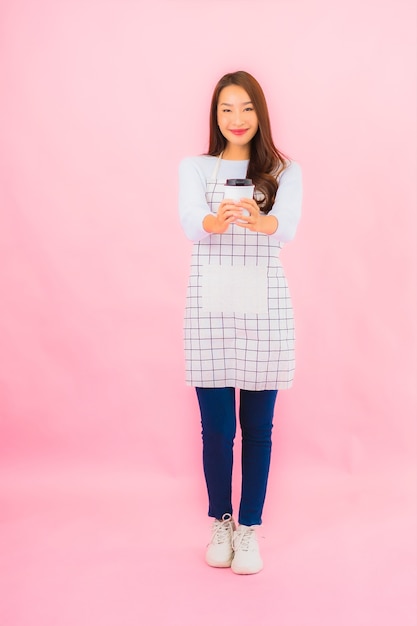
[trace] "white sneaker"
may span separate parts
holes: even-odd
[[[206,551],[206,561],[210,566],[222,568],[230,567],[233,557],[233,548],[232,544],[234,531],[236,527],[233,519],[230,514],[224,514],[221,521],[216,519],[213,523],[211,540]]]
[[[259,572],[263,567],[263,562],[259,550],[258,542],[255,529],[255,526],[250,526],[240,525],[234,533],[233,540],[234,557],[231,566],[234,573],[239,574],[254,574]]]

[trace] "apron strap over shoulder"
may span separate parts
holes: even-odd
[[[217,180],[217,177],[221,163],[222,155],[223,155],[223,151],[222,151],[216,161],[215,167],[212,174],[212,180]]]

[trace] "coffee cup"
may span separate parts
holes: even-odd
[[[225,199],[239,200],[243,198],[253,198],[254,190],[254,186],[251,179],[246,178],[244,179],[227,179],[224,188]]]
[[[252,183],[252,179],[244,178],[246,179],[227,179],[224,188],[224,198],[236,201],[242,200],[240,199],[244,198],[253,198],[254,192],[254,186]],[[248,210],[244,209],[242,211],[242,215],[249,216],[250,214]]]

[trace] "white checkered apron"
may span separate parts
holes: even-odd
[[[196,387],[234,387],[247,390],[286,389],[292,385],[295,365],[294,354],[294,325],[293,310],[286,278],[279,258],[281,243],[265,234],[255,233],[232,224],[223,235],[212,234],[193,245],[184,324],[184,331],[187,384]],[[220,160],[219,158],[211,180],[207,182],[206,197],[211,211],[215,214],[224,196],[224,181],[218,181],[217,176]]]

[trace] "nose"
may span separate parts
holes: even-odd
[[[234,117],[233,119],[234,125],[238,127],[243,125],[244,121],[243,123],[241,112],[239,111],[235,111]]]

